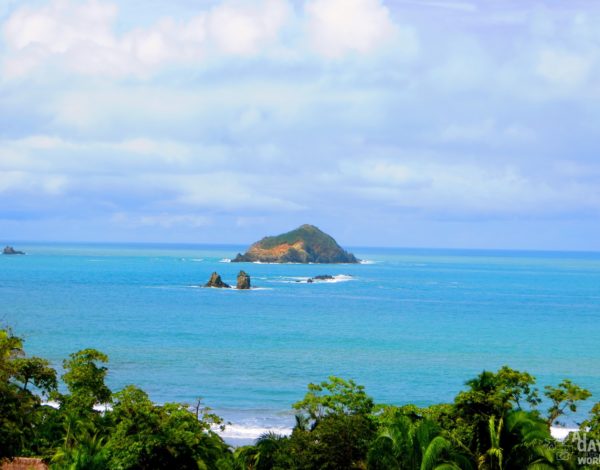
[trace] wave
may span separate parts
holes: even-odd
[[[237,289],[237,287],[233,285],[229,288],[207,287],[203,286],[205,285],[188,285],[187,288],[202,289],[212,289],[226,291],[234,291],[238,290],[245,291],[245,290],[250,291],[273,290],[273,288],[269,287],[252,287],[249,289]]]
[[[289,436],[292,432],[292,428],[281,426],[258,426],[235,424],[227,424],[224,430],[222,430],[217,426],[213,426],[212,429],[223,438],[234,439],[257,439],[262,435],[266,433],[272,432],[277,434]]]
[[[93,406],[93,410],[100,412],[105,412],[113,409],[112,405],[111,405],[107,403],[103,404],[97,404]],[[51,400],[46,401],[42,402],[42,405],[48,406],[53,408],[55,409],[59,409],[61,404],[57,401]]]
[[[224,258],[219,261],[221,263],[230,263],[231,261],[232,260],[228,258]]]
[[[339,275],[333,276],[333,279],[323,279],[325,280],[314,279],[314,283],[315,282],[334,283],[352,281],[352,280],[356,280],[353,276],[341,274]]]
[[[312,278],[312,283],[335,283],[351,281],[356,280],[356,278],[349,275],[341,274],[333,276],[333,279],[317,279],[313,277],[303,276],[294,276],[282,277],[278,280],[271,281],[271,282],[286,283],[308,283]]]
[[[371,260],[361,260],[360,259],[359,264],[368,265],[375,264],[378,262]]]
[[[550,428],[551,436],[560,441],[562,441],[572,432],[576,432],[580,430],[578,428],[574,428],[554,427],[554,426]]]

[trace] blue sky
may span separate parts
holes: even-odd
[[[600,250],[600,3],[588,1],[348,0],[158,1],[1,0],[0,5],[0,240],[216,242],[243,243],[306,223],[317,224],[346,245]]]

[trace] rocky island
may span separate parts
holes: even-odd
[[[237,277],[237,279],[236,288],[242,290],[250,289],[251,287],[251,283],[250,276],[246,273],[244,271],[240,271]]]
[[[213,272],[208,282],[203,286],[206,288],[231,288],[231,286],[224,282],[221,277],[217,272]],[[251,289],[251,280],[249,275],[245,271],[240,271],[237,277],[237,281],[236,288],[240,290],[244,290]]]
[[[305,224],[294,230],[277,236],[269,236],[251,245],[246,253],[237,255],[231,262],[256,262],[279,263],[358,263],[359,261],[354,255],[342,249],[333,238],[313,225]]]
[[[6,246],[3,250],[2,254],[3,253],[5,255],[25,255],[25,252],[16,250],[11,246]]]
[[[217,272],[213,272],[209,280],[204,286],[206,288],[230,288],[230,285],[229,285],[222,281],[221,277]]]

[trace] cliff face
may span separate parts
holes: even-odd
[[[258,262],[285,263],[359,263],[354,255],[342,249],[333,238],[312,225],[305,224],[296,229],[278,236],[266,237],[250,246],[245,254],[239,254],[231,262]]]

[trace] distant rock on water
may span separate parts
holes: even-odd
[[[25,255],[25,252],[16,250],[11,246],[6,246],[3,250],[2,254],[3,253],[5,255]]]
[[[305,224],[296,229],[281,235],[266,237],[250,246],[245,254],[239,254],[231,262],[255,262],[278,263],[358,263],[359,261],[354,255],[342,249],[334,239],[313,225]]]
[[[251,283],[250,276],[246,273],[244,271],[240,271],[237,277],[237,289],[245,290],[251,288]]]
[[[213,272],[209,280],[204,286],[204,287],[225,288],[230,288],[230,286],[222,281],[221,277],[217,272]]]
[[[316,281],[324,281],[333,280],[335,279],[334,276],[328,275],[318,275],[316,276],[308,279],[307,282],[308,283],[313,283]]]

